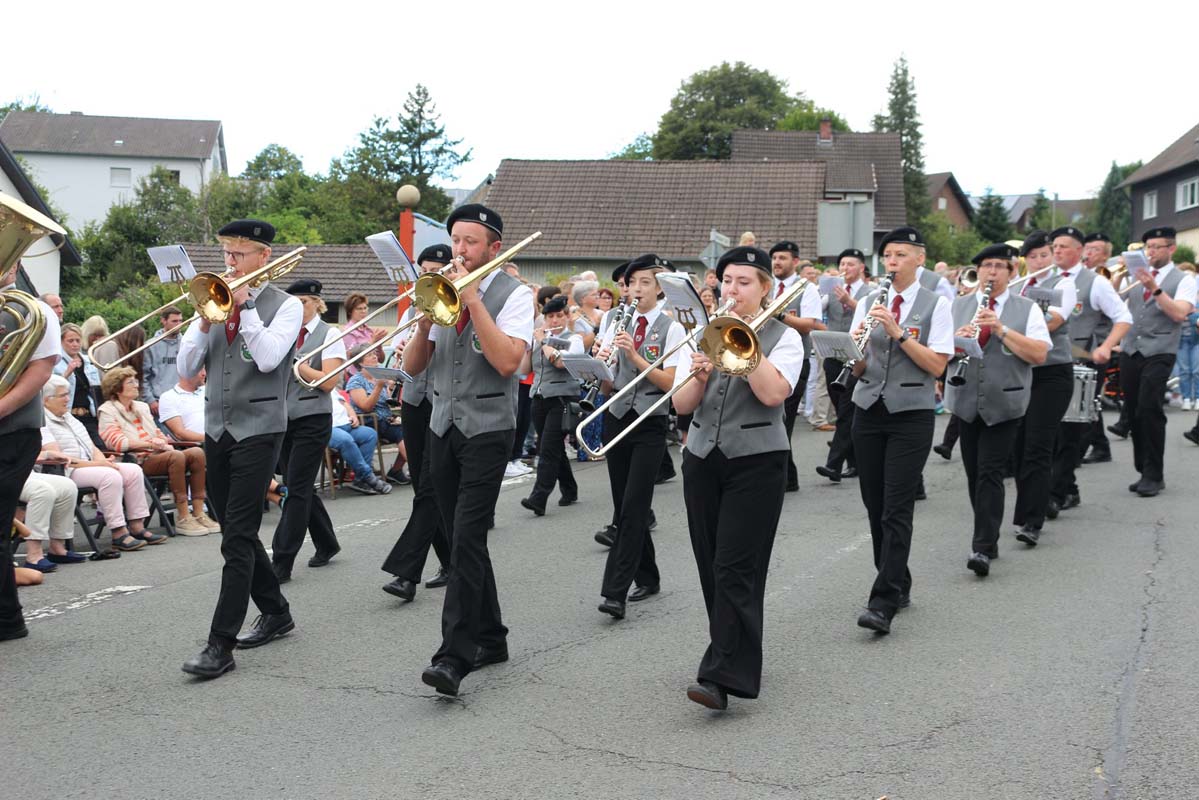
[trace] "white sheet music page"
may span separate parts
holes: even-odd
[[[706,326],[709,320],[708,315],[697,290],[686,275],[665,272],[657,274],[658,282],[669,304],[671,316],[689,331]]]
[[[400,244],[394,232],[390,231],[384,231],[364,238],[387,272],[390,280],[397,284],[415,282],[419,276],[416,267],[409,256]]]
[[[179,244],[147,248],[147,252],[162,282],[176,284],[189,281],[196,276],[197,272],[183,246]]]

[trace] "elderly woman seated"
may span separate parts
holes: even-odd
[[[184,536],[200,536],[220,531],[219,525],[204,513],[206,459],[203,449],[196,446],[176,450],[160,432],[147,404],[138,400],[140,386],[132,367],[116,367],[105,374],[101,384],[105,401],[99,410],[100,432],[109,450],[134,454],[146,475],[167,477],[176,507],[176,530]],[[190,490],[191,514],[188,513],[189,484]]]
[[[144,521],[149,515],[142,468],[136,464],[119,462],[103,454],[92,442],[86,430],[70,413],[70,393],[66,379],[52,374],[43,391],[43,402],[45,410],[45,426],[42,430],[42,445],[41,460],[50,460],[56,455],[64,461],[67,475],[77,486],[96,490],[98,506],[112,533],[114,547],[124,551],[138,550],[148,544],[159,544],[167,540],[164,535],[145,531]]]
[[[25,482],[19,499],[26,504],[25,523],[29,530],[29,535],[25,540],[26,550],[25,566],[45,573],[55,571],[58,565],[85,562],[86,557],[69,549],[67,543],[74,537],[74,511],[78,495],[77,486],[71,479],[63,476],[33,472]],[[45,550],[45,545],[49,541],[49,554]],[[61,463],[57,456],[54,461]]]
[[[359,344],[350,349],[348,354],[351,360],[369,348],[370,352],[365,355],[360,363],[361,371],[349,379],[346,389],[358,414],[374,414],[375,420],[374,426],[380,442],[398,444],[398,454],[395,462],[386,475],[388,480],[402,485],[412,482],[402,468],[406,462],[406,449],[401,425],[388,401],[394,396],[395,380],[376,380],[371,370],[379,367],[378,348],[371,345]]]

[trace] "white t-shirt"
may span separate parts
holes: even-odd
[[[338,427],[350,424],[350,418],[343,398],[339,390],[335,389],[330,392],[332,413],[332,427]]]
[[[161,394],[159,401],[159,421],[165,425],[168,420],[180,417],[185,429],[201,433],[205,432],[205,412],[204,408],[205,387],[200,386],[193,392],[187,392],[177,384]]]
[[[46,323],[43,335],[31,357],[31,362],[52,356],[59,357],[62,352],[60,323],[56,313],[46,304],[40,300],[37,300]]]

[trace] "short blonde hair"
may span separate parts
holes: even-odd
[[[129,378],[137,378],[137,371],[132,366],[118,366],[105,373],[101,382],[101,393],[105,400],[115,400],[119,394],[124,383]]]
[[[751,231],[746,231],[740,235],[739,246],[752,246],[756,245],[756,235]]]
[[[60,330],[60,340],[65,338],[68,333],[74,333],[79,334],[82,339],[82,329],[77,325],[73,323],[62,323]]]
[[[109,335],[109,328],[105,319],[99,315],[93,315],[85,320],[82,326],[81,330],[85,344],[88,344],[90,339],[97,335],[101,336],[105,336]]]

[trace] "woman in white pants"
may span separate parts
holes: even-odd
[[[87,558],[68,549],[67,543],[74,536],[74,513],[77,497],[77,486],[71,479],[63,476],[33,472],[26,481],[20,494],[20,501],[26,504],[25,525],[30,529],[30,537],[25,540],[26,548],[25,566],[44,573],[54,571],[59,563],[80,563]],[[49,541],[49,555],[45,549],[45,544]]]

